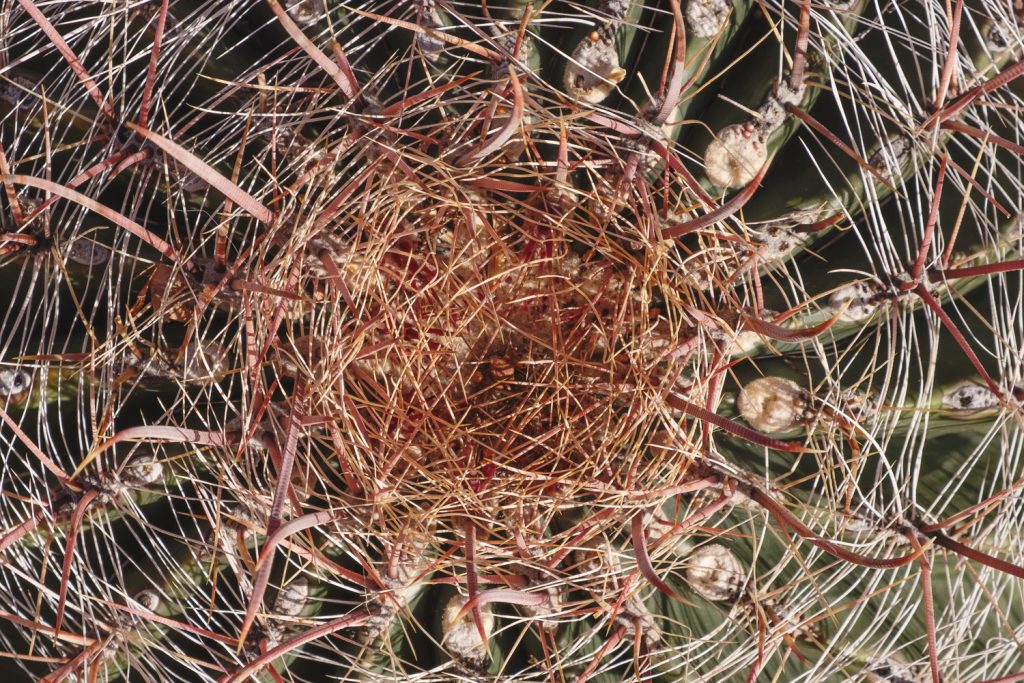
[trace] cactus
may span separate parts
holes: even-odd
[[[1022,681],[1024,618],[1022,282],[1024,10],[1017,1],[707,0],[265,0],[7,1],[0,16],[0,279],[10,302],[0,313],[0,666],[16,680],[359,681]]]

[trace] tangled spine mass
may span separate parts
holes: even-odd
[[[562,680],[1011,681],[1024,667],[1021,285],[1024,124],[1020,122],[1024,8],[1013,2],[662,0],[460,2],[456,0],[249,0],[43,3],[7,0],[0,16],[0,280],[11,302],[0,314],[0,670],[48,680]]]

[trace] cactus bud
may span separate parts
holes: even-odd
[[[729,126],[720,131],[715,138],[708,146],[704,158],[705,168],[708,179],[714,185],[723,189],[730,189],[744,186],[751,182],[767,161],[767,150],[766,141],[756,126],[750,123],[742,123]]]
[[[746,571],[736,556],[723,545],[713,543],[701,546],[690,554],[687,561],[686,580],[691,590],[709,601],[719,601],[736,600],[744,593],[746,582]]]
[[[809,415],[810,399],[808,393],[791,380],[779,377],[762,377],[754,380],[743,386],[738,398],[737,405],[741,415],[753,428],[770,434],[790,431],[806,424]]]
[[[480,629],[470,609],[460,616],[460,613],[468,601],[460,595],[455,595],[448,602],[443,611],[442,620],[443,645],[456,661],[472,669],[481,669],[488,659],[488,642],[481,638]],[[479,607],[480,621],[485,636],[489,638],[494,626],[494,614],[485,606]]]

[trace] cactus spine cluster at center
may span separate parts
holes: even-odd
[[[1024,9],[1018,0],[497,0],[166,0],[2,1],[0,13],[0,328],[0,670],[17,680],[74,681],[1024,681],[1024,309],[1021,305],[1024,192]]]

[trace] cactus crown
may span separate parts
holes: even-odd
[[[0,315],[0,639],[9,665],[46,680],[788,680],[1010,680],[1023,666],[1021,417],[1022,125],[1019,120],[1024,10],[1009,2],[654,0],[456,2],[452,0],[248,0],[44,3],[7,0],[0,15],[0,275],[12,301]]]

